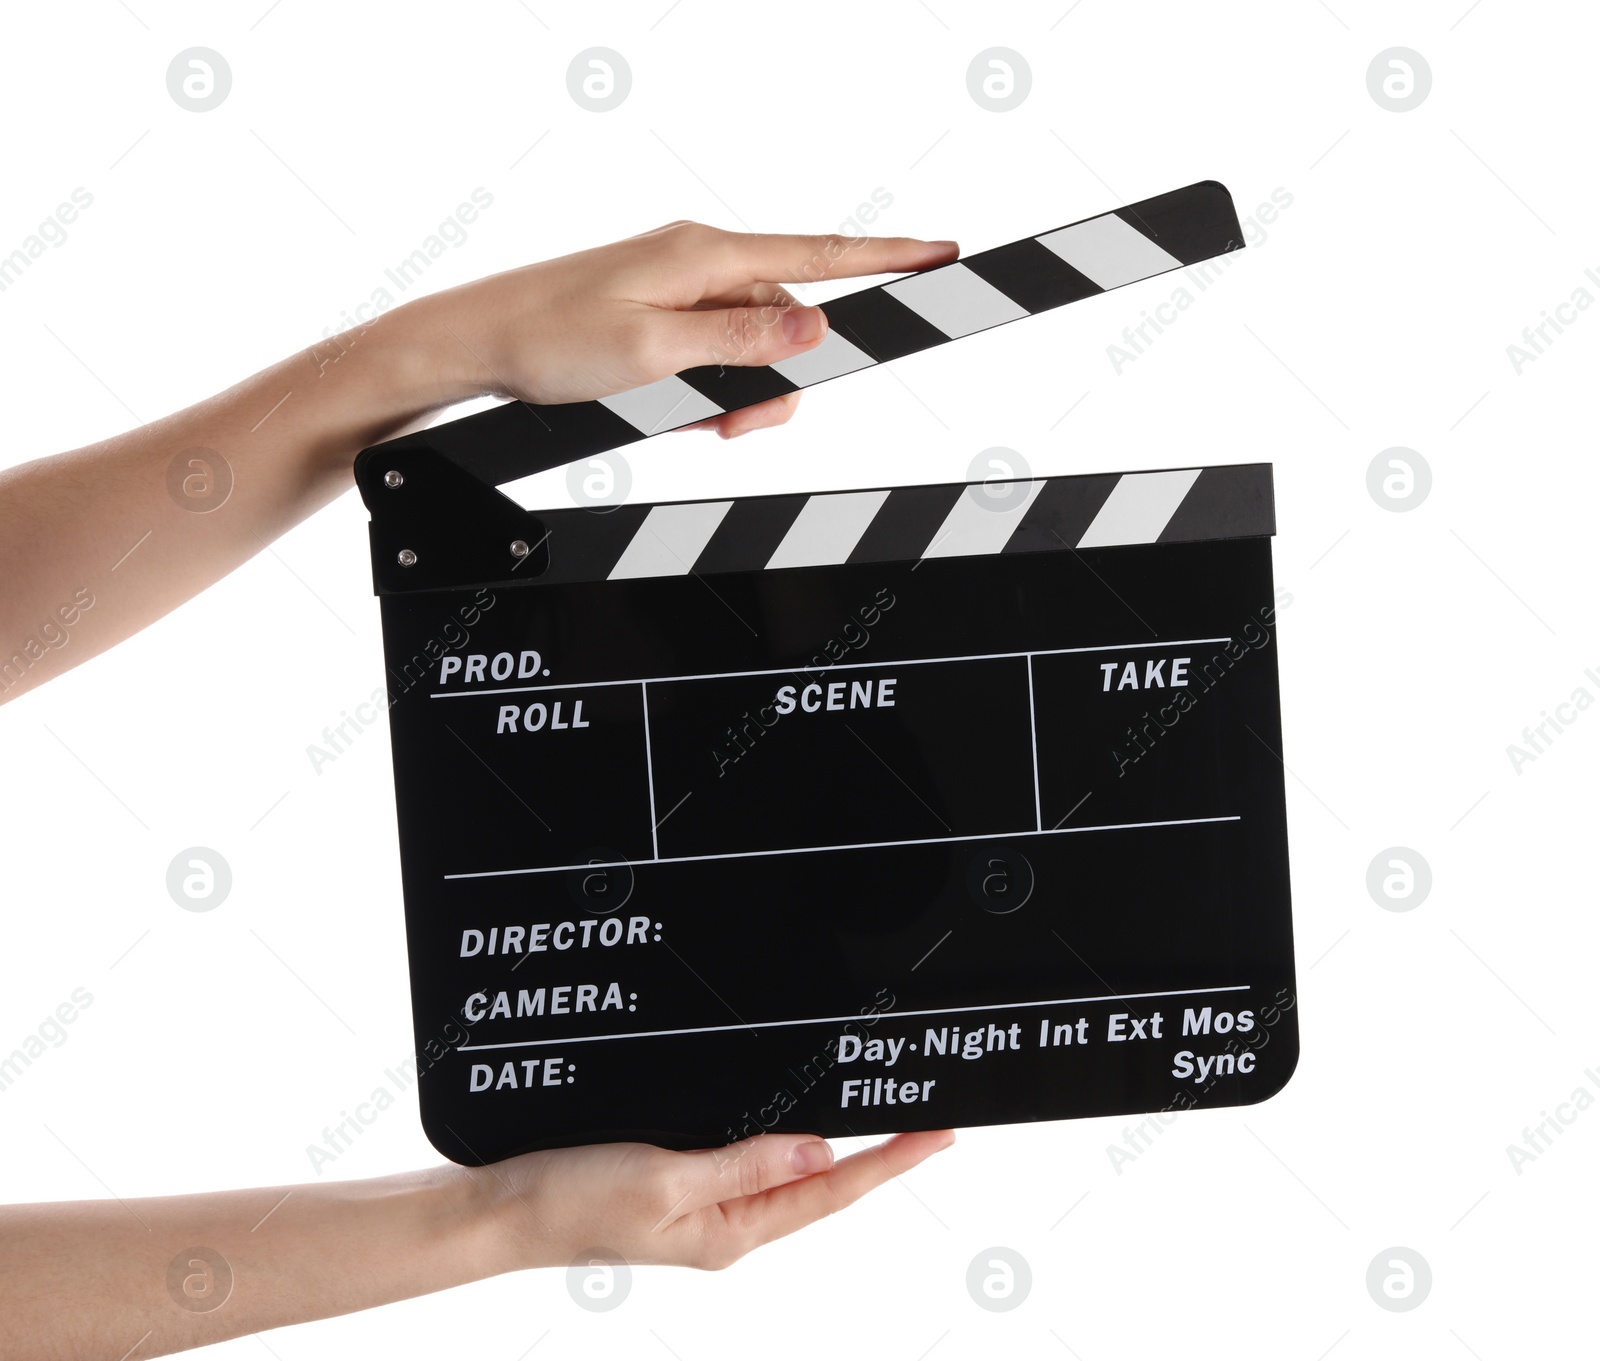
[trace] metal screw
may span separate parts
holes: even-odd
[[[530,552],[530,546],[524,541],[519,539],[512,542],[510,546],[511,555],[519,559],[525,558]]]
[[[383,480],[386,486],[391,489],[398,488],[403,484],[404,478],[402,474],[396,470],[389,470],[385,475]]]
[[[399,551],[397,555],[397,560],[402,567],[409,567],[413,565],[417,562],[417,554],[408,547]]]

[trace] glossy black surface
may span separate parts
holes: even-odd
[[[604,582],[505,586],[382,597],[423,1122],[441,1153],[471,1164],[534,1148],[626,1137],[696,1148],[772,1128],[834,1135],[1250,1103],[1286,1083],[1298,1054],[1269,538],[1243,539]],[[541,675],[464,683],[468,657],[534,652]],[[895,1063],[840,1059],[843,1036],[902,1043]],[[981,1035],[981,1054],[929,1053],[955,1029]],[[1209,1033],[1183,1035],[1184,1014],[1210,1007]],[[520,953],[488,953],[509,927],[521,927]],[[597,1009],[550,1014],[562,997],[573,1007],[589,986]],[[1217,1016],[1245,1011],[1253,1024],[1217,1033]],[[795,686],[795,711],[777,713],[780,687]],[[538,924],[550,927],[543,952],[526,951]],[[1171,685],[1174,658],[1188,658],[1183,686]],[[440,682],[443,657],[463,662]]]

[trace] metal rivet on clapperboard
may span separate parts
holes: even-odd
[[[511,555],[519,559],[525,558],[530,552],[530,546],[524,541],[519,539],[512,542],[510,546]]]
[[[417,562],[417,554],[412,550],[407,548],[399,551],[397,555],[397,560],[402,567],[409,567],[413,565]]]
[[[400,487],[404,481],[403,474],[397,470],[391,470],[385,473],[383,481],[387,488],[394,489]]]

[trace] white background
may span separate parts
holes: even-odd
[[[788,428],[736,441],[671,435],[630,451],[636,500],[961,480],[978,450],[1009,445],[1040,474],[1270,459],[1276,465],[1282,678],[1303,1055],[1291,1086],[1265,1106],[1184,1117],[1120,1174],[1108,1155],[1126,1120],[975,1129],[903,1182],[719,1275],[649,1268],[612,1314],[580,1311],[557,1271],[519,1275],[263,1338],[280,1356],[727,1357],[1482,1357],[1545,1355],[1589,1337],[1599,1111],[1587,1111],[1518,1174],[1506,1148],[1580,1086],[1596,1091],[1592,762],[1600,714],[1591,709],[1518,774],[1506,747],[1600,668],[1592,613],[1596,311],[1586,312],[1519,375],[1506,348],[1600,268],[1590,86],[1600,27],[1581,6],[1309,0],[1204,11],[1188,5],[890,3],[816,8],[728,3],[344,5],[89,0],[8,10],[0,71],[6,142],[0,254],[19,246],[76,186],[94,203],[0,300],[9,463],[77,446],[186,405],[323,336],[480,185],[495,201],[414,293],[690,217],[737,229],[832,230],[880,187],[894,200],[873,228],[990,247],[1206,177],[1228,184],[1244,219],[1281,188],[1293,202],[1147,352],[1117,371],[1107,350],[1176,284],[1149,282],[818,388]],[[129,1196],[312,1179],[307,1148],[406,1056],[411,1040],[387,739],[379,726],[317,775],[305,748],[383,680],[362,506],[353,491],[167,620],[2,711],[5,938],[0,957],[0,1051],[8,1052],[79,986],[94,1002],[1,1099],[0,1200]],[[434,1163],[409,1093],[322,1175],[360,1178]],[[215,912],[181,912],[164,887],[168,862],[195,844],[226,856],[235,886]],[[964,1288],[969,1261],[998,1244],[1029,1260],[1033,1294],[1011,1313],[985,1313]],[[234,86],[214,112],[181,110],[165,88],[172,56],[201,44],[227,57]],[[1374,1255],[1400,1244],[1427,1258],[1433,1292],[1410,1313],[1380,1310],[1364,1283]],[[634,86],[614,112],[580,109],[565,85],[572,56],[596,45],[624,54]],[[1433,892],[1411,912],[1382,911],[1365,888],[1369,862],[1398,844],[1432,865]],[[1396,114],[1368,95],[1368,63],[1396,44],[1424,54],[1434,83],[1418,109]],[[1368,495],[1367,465],[1391,445],[1418,450],[1434,473],[1424,504],[1396,514]],[[967,65],[994,45],[1023,54],[1034,84],[1019,108],[997,114],[968,96]],[[263,1355],[249,1337],[218,1351]]]

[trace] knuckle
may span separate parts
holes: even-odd
[[[706,1235],[699,1246],[694,1265],[703,1270],[712,1271],[726,1270],[743,1257],[748,1250],[742,1236],[729,1232]]]
[[[687,1197],[691,1188],[688,1178],[669,1166],[664,1166],[649,1175],[644,1186],[644,1198],[649,1211],[658,1218],[670,1215]]]
[[[760,1157],[752,1151],[748,1151],[739,1158],[735,1167],[736,1183],[740,1197],[753,1196],[766,1189],[766,1179]]]
[[[724,331],[724,343],[732,356],[744,355],[760,343],[763,329],[758,311],[747,306],[741,306],[729,310]]]
[[[686,230],[691,229],[699,225],[691,220],[679,218],[666,222],[651,230],[640,234],[639,239],[644,239],[658,245],[663,241],[669,241],[684,234]]]
[[[653,271],[665,266],[672,268],[688,268],[704,260],[708,252],[716,249],[715,238],[724,234],[706,224],[687,219],[677,219],[640,236],[633,262],[635,268]]]
[[[666,234],[669,245],[685,253],[700,252],[711,246],[722,233],[715,228],[699,221],[684,219],[674,223]]]
[[[626,329],[617,342],[615,352],[617,357],[630,372],[645,375],[658,375],[665,372],[661,339],[655,327],[641,320]]]

